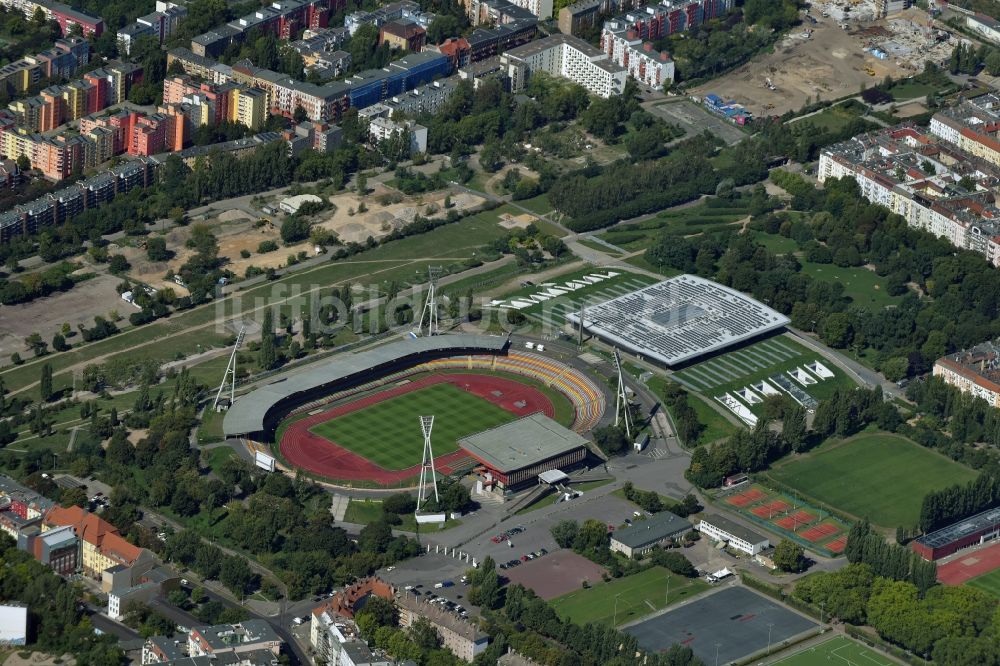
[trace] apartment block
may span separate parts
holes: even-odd
[[[992,340],[965,350],[948,355],[937,360],[934,364],[932,374],[962,392],[984,399],[991,407],[1000,408],[1000,347]]]
[[[542,71],[554,76],[568,79],[582,86],[593,94],[606,98],[623,93],[626,77],[625,70],[612,62],[606,54],[578,38],[567,35],[557,34],[507,51],[501,57],[501,64],[505,68],[512,92],[523,91],[532,72]]]
[[[96,515],[76,506],[65,508],[56,506],[48,511],[43,520],[43,533],[51,529],[68,526],[72,526],[81,542],[82,568],[84,574],[99,580],[105,571],[120,566],[130,567],[147,563],[151,566],[154,560],[151,552],[131,544],[122,537],[116,528]]]
[[[690,0],[682,3],[665,2],[635,9],[604,23],[601,38],[601,48],[617,64],[625,68],[631,76],[644,85],[660,90],[674,80],[674,65],[668,54],[656,51],[652,42],[673,34],[689,30],[711,19],[720,17],[732,9],[734,0]]]
[[[477,28],[466,40],[469,46],[469,62],[475,63],[499,56],[502,52],[529,42],[534,39],[537,33],[538,20],[532,17],[513,21],[490,28]]]
[[[55,20],[58,24],[64,37],[73,26],[78,26],[85,37],[99,37],[104,31],[104,23],[101,17],[91,15],[74,9],[68,5],[50,0],[0,0],[0,5],[8,9],[22,11],[27,18],[33,18],[36,10],[41,9],[47,20]]]
[[[927,231],[950,242],[957,247],[982,254],[993,265],[1000,267],[1000,212],[995,203],[992,185],[1000,179],[1000,168],[990,160],[967,152],[945,137],[954,137],[956,131],[951,118],[938,114],[932,121],[931,131],[941,132],[936,137],[924,133],[918,128],[904,125],[858,136],[848,141],[828,147],[821,153],[817,176],[821,183],[829,178],[851,177],[857,182],[862,195],[870,201],[883,205],[904,218],[909,226]],[[975,143],[984,146],[988,137],[980,137]],[[959,142],[969,138],[958,129]]]
[[[636,8],[646,4],[645,0],[580,0],[580,1],[561,8],[558,14],[558,25],[561,33],[578,36],[581,31],[594,28],[606,16]]]
[[[398,19],[384,24],[379,31],[379,44],[389,44],[391,48],[402,49],[413,52],[419,52],[426,41],[426,30],[410,19]]]
[[[143,37],[149,37],[155,39],[161,44],[175,31],[183,18],[187,16],[187,7],[183,4],[169,2],[157,4],[164,5],[163,11],[159,10],[139,18],[134,22],[120,29],[117,34],[119,51],[126,55],[130,54],[132,48],[137,40]]]
[[[21,94],[45,78],[68,78],[74,75],[79,68],[90,62],[90,46],[88,41],[73,36],[57,40],[52,48],[5,65],[0,70],[0,85],[5,85],[16,94]]]
[[[215,28],[192,39],[191,51],[200,56],[215,58],[222,54],[230,45],[242,43],[249,32],[272,34],[280,39],[289,40],[293,39],[304,29],[314,30],[327,27],[330,16],[343,9],[345,5],[345,0],[275,0],[275,1],[229,23]]]
[[[437,632],[443,646],[464,661],[470,662],[488,647],[490,637],[474,624],[437,605],[425,601],[409,594],[404,593],[396,599],[400,614],[400,626],[409,627],[418,619],[426,619]]]

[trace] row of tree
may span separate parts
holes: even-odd
[[[851,525],[844,553],[850,563],[861,563],[869,565],[875,574],[882,577],[912,583],[922,594],[937,584],[937,566],[935,562],[925,560],[910,549],[887,542],[884,536],[873,531],[868,521],[859,521]]]

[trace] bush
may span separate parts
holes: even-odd
[[[257,250],[258,254],[262,254],[272,252],[278,250],[278,245],[275,241],[271,240],[266,240],[259,243]]]

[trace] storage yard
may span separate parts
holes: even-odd
[[[913,8],[878,21],[871,21],[875,8],[871,2],[852,4],[844,19],[843,2],[817,3],[812,5],[811,14],[768,53],[725,75],[687,91],[698,98],[714,93],[725,99],[739,102],[755,115],[779,115],[816,100],[840,98],[881,81],[888,75],[894,78],[910,76],[921,71],[925,61],[942,62],[948,59],[956,38],[941,40],[936,21],[932,26],[930,16],[922,10]]]

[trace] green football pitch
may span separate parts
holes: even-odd
[[[774,468],[770,473],[773,478],[795,489],[807,497],[811,497],[854,516],[867,517],[875,524],[886,527],[917,524],[923,494],[927,492],[970,481],[976,477],[975,471],[940,454],[925,448],[906,438],[891,433],[861,433],[841,442],[825,444],[811,452]]]
[[[1000,569],[998,569],[970,580],[965,584],[981,590],[995,597],[1000,598]]]
[[[435,415],[431,441],[435,457],[453,452],[458,448],[457,441],[463,437],[513,421],[516,416],[500,407],[448,383],[439,383],[407,393],[313,426],[310,431],[388,470],[401,470],[421,463],[423,442],[418,416]]]
[[[896,666],[897,662],[891,660],[887,657],[866,647],[862,644],[843,636],[839,636],[812,647],[805,648],[787,657],[771,663],[771,666]]]

